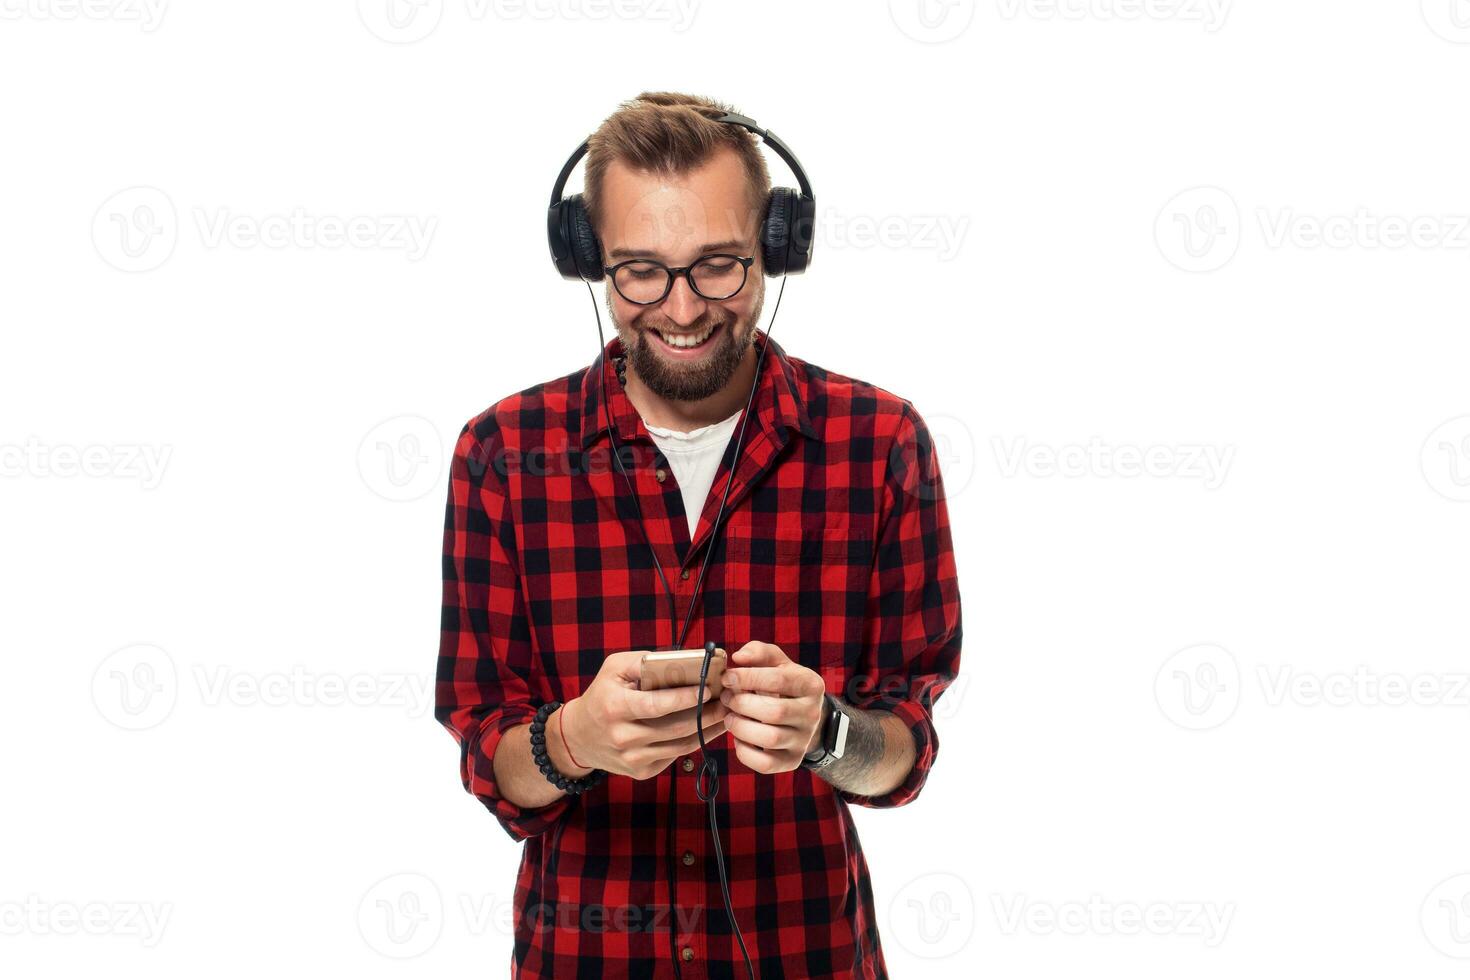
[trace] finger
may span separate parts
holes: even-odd
[[[794,697],[818,694],[823,688],[821,678],[813,672],[793,664],[780,667],[741,667],[726,669],[722,685],[739,691],[756,692]]]
[[[696,720],[698,708],[688,708],[659,718],[643,720],[636,723],[645,733],[648,741],[658,741],[686,736],[694,733],[698,724]],[[703,705],[702,716],[703,726],[707,729],[714,723],[722,721],[729,710],[717,701]]]
[[[639,720],[657,718],[676,711],[692,708],[700,702],[700,688],[696,685],[692,685],[649,691],[632,689],[622,692],[621,699],[626,717]],[[713,690],[706,685],[704,689],[704,700],[709,701],[713,696]]]
[[[774,667],[791,661],[784,652],[774,644],[754,640],[748,642],[734,653],[730,662],[740,666],[757,666]]]
[[[736,739],[734,744],[736,755],[739,761],[755,772],[769,774],[793,770],[794,766],[790,765],[783,756]]]
[[[802,699],[773,697],[765,694],[748,692],[736,692],[728,690],[721,694],[721,701],[730,711],[768,724],[800,727],[804,719],[811,716],[811,702]]]
[[[636,688],[640,679],[641,658],[649,651],[638,650],[613,653],[604,658],[604,667],[612,671],[614,675]]]
[[[725,728],[738,740],[763,749],[779,751],[803,747],[806,740],[795,728],[771,725],[737,714],[732,713],[725,718]]]
[[[698,734],[691,734],[680,738],[653,743],[647,748],[655,759],[673,758],[691,753],[700,748]],[[704,731],[705,743],[711,744],[726,733],[727,729],[724,721],[711,726],[707,725]]]

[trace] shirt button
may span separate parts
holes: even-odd
[[[695,862],[696,858],[692,851],[686,851],[682,856],[682,861],[685,866],[692,866]]]
[[[692,758],[685,758],[682,762],[683,771],[687,773],[693,771],[694,765]]]
[[[684,947],[681,952],[681,957],[686,962],[691,962],[694,958],[695,954],[692,948],[688,947]]]
[[[690,572],[687,568],[681,571],[680,576],[681,580],[687,580],[690,576]]]
[[[656,470],[655,474],[657,481],[661,483],[665,481],[668,472],[662,468]]]

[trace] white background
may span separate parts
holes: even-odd
[[[1470,449],[1467,319],[1470,3],[1183,0],[900,0],[854,4],[532,0],[529,6],[429,0],[390,22],[386,3],[0,0],[2,376],[0,387],[0,574],[4,643],[0,965],[9,976],[201,977],[344,971],[358,977],[504,974],[517,847],[458,782],[454,741],[430,716],[447,452],[463,421],[504,395],[590,363],[597,344],[587,292],[552,272],[543,231],[547,192],[567,153],[621,101],[649,88],[691,91],[727,101],[787,138],[813,175],[821,222],[812,272],[789,283],[774,335],[790,353],[910,397],[941,443],[965,617],[962,676],[940,703],[941,755],[923,796],[907,809],[858,813],[894,977],[1462,976],[1470,949],[1467,633]]]

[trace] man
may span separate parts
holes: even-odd
[[[733,914],[760,977],[886,976],[868,872],[848,806],[896,807],[917,797],[937,753],[932,704],[958,672],[961,624],[955,564],[936,454],[925,424],[908,400],[786,354],[757,327],[765,292],[759,234],[770,182],[760,150],[744,128],[713,121],[729,107],[673,93],[645,93],[608,118],[590,140],[583,198],[609,268],[606,302],[617,333],[594,365],[504,398],[465,424],[454,449],[444,541],[444,602],[435,715],[460,742],[462,782],[525,848],[515,891],[514,974],[539,977],[744,977],[744,959],[727,917],[706,806],[699,795],[698,687],[639,691],[641,654],[671,648],[694,600],[687,647],[713,640],[730,653],[721,694],[703,703],[703,734],[720,772],[717,813]],[[734,455],[733,434],[752,390],[760,347],[767,348],[720,531],[713,529]],[[827,733],[846,715],[844,751],[834,759]],[[611,455],[610,418],[638,506]],[[722,254],[683,276],[665,273]]]

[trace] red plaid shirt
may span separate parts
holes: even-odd
[[[460,743],[462,782],[524,847],[515,892],[514,975],[567,978],[656,977],[744,977],[743,961],[726,920],[704,802],[696,797],[697,752],[644,782],[613,774],[591,791],[532,810],[510,803],[497,785],[492,761],[503,732],[531,721],[539,704],[578,697],[610,652],[669,649],[674,640],[667,599],[640,533],[629,493],[611,458],[598,373],[590,367],[504,398],[464,425],[453,454],[444,537],[442,631],[436,683],[436,716]],[[759,775],[740,763],[724,735],[711,744],[722,778],[717,804],[734,910],[760,977],[886,976],[872,891],[849,805],[894,808],[917,797],[938,752],[932,705],[958,672],[961,639],[960,603],[947,514],[934,445],[911,403],[879,388],[789,356],[771,342],[737,472],[686,644],[697,648],[710,638],[732,651],[752,639],[771,642],[824,677],[829,691],[857,707],[890,711],[906,723],[917,745],[916,763],[902,786],[878,798],[838,790],[807,770]],[[613,422],[682,625],[731,461],[733,436],[691,542],[675,478],[617,380],[612,359],[622,351],[614,337],[602,361]]]

